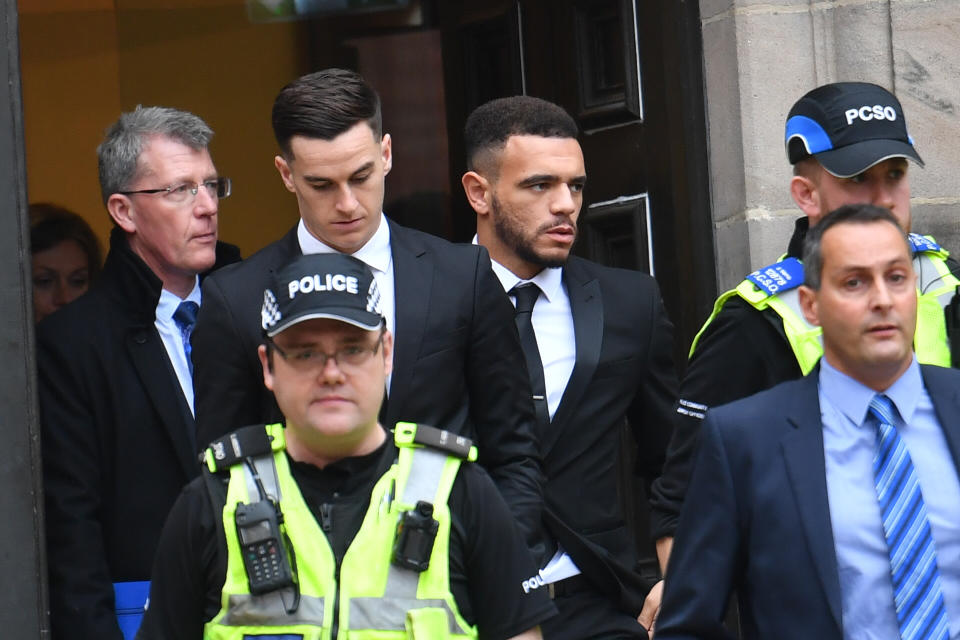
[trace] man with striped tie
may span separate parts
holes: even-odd
[[[807,236],[804,253],[805,283],[799,295],[806,320],[823,328],[824,357],[807,377],[707,412],[699,454],[671,557],[656,638],[725,638],[722,619],[730,593],[738,593],[744,638],[955,640],[960,637],[960,488],[957,471],[960,454],[960,371],[918,364],[912,349],[917,310],[915,279],[908,240],[889,211],[870,205],[853,205],[830,212]]]

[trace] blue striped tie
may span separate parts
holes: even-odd
[[[199,305],[192,301],[182,301],[174,313],[173,318],[174,322],[180,330],[184,348],[184,352],[189,370],[192,376],[193,371],[192,354],[192,346],[190,340],[193,329],[196,323],[199,309]]]
[[[891,400],[885,395],[877,394],[870,403],[869,412],[877,421],[877,449],[874,460],[875,483],[890,560],[895,605],[901,640],[948,640],[948,627],[937,564],[935,547],[920,486],[909,454],[894,425],[896,410]]]

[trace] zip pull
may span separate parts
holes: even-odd
[[[332,505],[327,503],[320,504],[321,527],[324,532],[328,533],[332,531]]]

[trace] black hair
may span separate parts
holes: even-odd
[[[467,119],[464,134],[468,170],[495,170],[491,167],[477,167],[485,162],[479,157],[486,153],[502,150],[510,136],[525,135],[556,138],[576,138],[578,134],[577,125],[571,116],[560,106],[539,98],[527,96],[515,96],[493,100],[482,105],[473,111]]]
[[[381,104],[378,94],[358,73],[348,70],[331,68],[304,75],[285,86],[275,99],[272,111],[272,124],[276,140],[283,154],[289,158],[291,153],[290,140],[296,135],[330,141],[360,122],[366,122],[370,127],[376,140],[380,140],[382,133]]]

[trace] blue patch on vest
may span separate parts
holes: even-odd
[[[915,253],[930,252],[937,252],[941,251],[941,247],[935,242],[917,233],[910,233],[908,237]]]
[[[750,274],[746,278],[770,296],[798,287],[804,283],[803,266],[798,259],[790,257],[782,261],[758,270]]]

